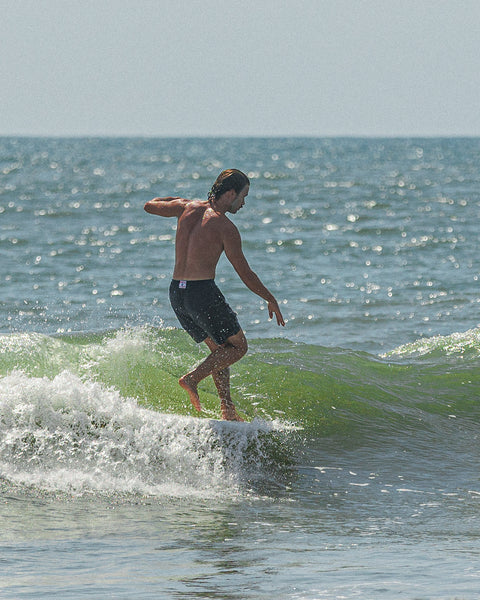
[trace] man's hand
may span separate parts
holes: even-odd
[[[274,300],[269,302],[268,301],[268,306],[269,318],[272,319],[274,314],[275,314],[278,326],[285,326],[285,322],[277,302],[278,301]]]

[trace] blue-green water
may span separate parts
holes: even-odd
[[[480,139],[42,139],[0,138],[0,501],[0,598],[146,598],[296,599],[345,598],[474,599],[479,590],[480,518],[479,444],[480,348],[477,233],[480,213]],[[218,266],[217,281],[237,313],[250,341],[249,354],[232,369],[233,396],[248,424],[221,424],[213,383],[202,381],[203,418],[196,418],[176,379],[206,354],[177,327],[167,294],[172,269],[175,221],[144,214],[143,202],[158,195],[205,197],[220,169],[234,166],[248,172],[252,184],[246,207],[235,217],[249,262],[281,302],[287,325],[284,330],[269,322],[264,303],[245,288],[225,259]]]

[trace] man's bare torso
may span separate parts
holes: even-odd
[[[206,201],[192,201],[187,204],[183,213],[178,220],[176,239],[175,265],[173,278],[177,280],[197,280],[214,279],[216,266],[224,248],[224,238],[230,227],[234,227],[231,221],[223,214],[216,212]]]

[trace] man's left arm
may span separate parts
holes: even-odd
[[[224,247],[225,253],[228,259],[245,285],[253,292],[262,298],[267,301],[269,315],[270,319],[275,314],[278,325],[285,326],[285,322],[281,312],[277,301],[273,295],[263,284],[258,276],[250,267],[241,247],[241,239],[238,231],[235,226],[224,239]]]

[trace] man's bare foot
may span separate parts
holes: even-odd
[[[222,400],[221,403],[222,419],[229,421],[238,421],[243,422],[244,420],[240,417],[236,411],[235,405],[232,403],[228,403]]]
[[[187,373],[179,379],[179,384],[188,394],[191,402],[195,409],[200,412],[202,409],[197,389],[197,385]]]

